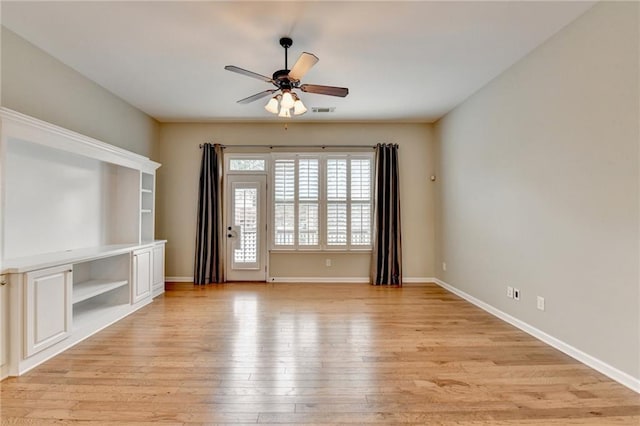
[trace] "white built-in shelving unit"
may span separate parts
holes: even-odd
[[[145,173],[141,173],[140,178],[140,227],[141,241],[146,242],[152,241],[154,238],[154,204],[155,174]]]
[[[164,241],[155,240],[155,171],[160,165],[147,158],[5,108],[0,108],[0,283],[6,283],[0,287],[0,377],[20,374],[147,304],[164,291]]]

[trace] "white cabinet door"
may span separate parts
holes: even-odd
[[[159,244],[153,247],[153,296],[156,296],[164,292],[164,283],[165,279],[164,270],[164,244]]]
[[[133,268],[132,305],[150,296],[151,295],[153,271],[152,268],[152,249],[150,248],[133,252]]]
[[[72,313],[72,269],[69,264],[57,267],[26,273],[25,293],[26,305],[26,316],[25,320],[26,328],[25,352],[27,357],[32,355],[68,337],[71,333]]]

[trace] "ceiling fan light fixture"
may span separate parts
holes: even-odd
[[[276,71],[269,77],[231,65],[224,66],[226,70],[273,84],[276,88],[258,93],[238,101],[236,103],[245,104],[270,96],[279,91],[282,93],[271,98],[265,106],[265,110],[281,117],[288,118],[294,115],[302,115],[308,110],[293,90],[299,90],[303,92],[341,97],[348,96],[348,88],[310,84],[300,84],[303,77],[318,61],[318,57],[308,52],[303,52],[293,66],[289,69],[288,62],[288,49],[294,44],[290,37],[282,37],[279,44],[285,49],[285,60],[284,69]]]
[[[284,108],[289,109],[293,107],[294,105],[294,99],[291,92],[289,91],[284,91],[281,101],[281,107]]]
[[[276,114],[278,113],[278,96],[281,96],[279,95],[271,98],[265,107],[265,110],[271,113]]]
[[[278,116],[284,118],[289,118],[291,117],[290,110],[289,108],[285,108],[284,106],[281,106],[280,113],[279,112]]]

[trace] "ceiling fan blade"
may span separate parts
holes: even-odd
[[[256,73],[231,65],[229,65],[224,67],[225,69],[226,70],[234,72],[250,77],[265,81],[266,82],[271,83],[273,82],[272,78]]]
[[[346,97],[349,92],[349,88],[343,88],[339,87],[318,85],[308,84],[304,84],[299,87],[303,92],[326,95],[342,97]]]
[[[275,89],[271,90],[267,90],[253,95],[243,99],[237,101],[237,103],[242,104],[246,104],[257,100],[270,95],[277,91],[279,89]]]
[[[297,61],[291,69],[288,75],[291,80],[300,81],[303,77],[319,60],[315,55],[305,52],[303,52],[300,56]]]

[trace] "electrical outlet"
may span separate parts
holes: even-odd
[[[545,301],[544,297],[540,296],[537,296],[537,309],[543,311],[545,310]]]
[[[446,262],[442,262],[442,270],[445,271],[447,270],[447,267]]]
[[[513,298],[514,296],[514,291],[513,287],[509,286],[507,288],[507,297],[509,298]]]
[[[520,290],[515,288],[513,290],[513,298],[516,300],[520,300]]]
[[[325,262],[326,267],[330,267],[332,266],[332,262],[330,258],[327,258]]]

